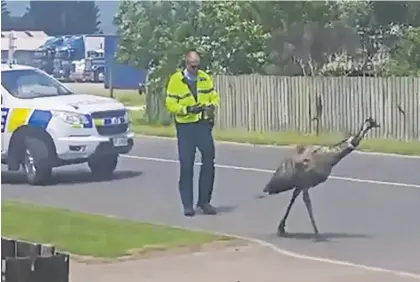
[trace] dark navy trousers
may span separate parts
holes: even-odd
[[[176,126],[177,132],[178,154],[180,165],[179,190],[181,199],[184,209],[189,208],[193,208],[193,177],[196,148],[198,148],[202,157],[202,164],[199,177],[199,192],[197,206],[210,203],[213,191],[215,172],[214,164],[215,154],[215,149],[211,125],[205,121],[199,121],[201,122],[184,124],[177,123]]]

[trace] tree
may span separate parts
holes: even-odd
[[[100,31],[99,27],[100,23],[99,19],[100,15],[99,9],[95,3],[95,1],[63,1],[63,7],[65,11],[64,15],[66,16],[66,24],[65,28],[67,34],[92,34],[97,33]]]
[[[242,74],[251,73],[259,73],[266,59],[264,51],[269,34],[264,31],[263,27],[254,20],[244,16],[244,12],[247,2],[237,2],[226,1],[222,2],[203,2],[198,15],[197,22],[196,35],[188,37],[186,47],[199,50],[204,58],[208,70],[214,73]]]
[[[198,4],[194,3],[174,2],[146,2],[122,1],[114,20],[117,27],[120,40],[118,55],[120,61],[148,71],[148,82],[146,104],[146,111],[149,123],[162,123],[169,122],[170,120],[163,108],[164,102],[164,88],[166,81],[170,74],[174,72],[179,62],[181,54],[185,51],[183,48],[183,37],[192,34],[193,30],[186,28],[188,23],[193,22],[195,13],[188,12],[197,8]]]
[[[393,49],[390,65],[390,73],[394,75],[401,76],[413,76],[418,77],[420,74],[420,27],[408,29],[404,34],[401,40],[397,42]]]
[[[386,74],[391,54],[394,69],[403,67],[409,60],[403,56],[404,52],[410,52],[414,57],[415,43],[408,33],[402,42],[401,37],[410,26],[420,26],[420,4],[415,2],[397,1],[257,1],[144,2],[122,1],[115,19],[121,41],[118,57],[122,61],[148,70],[147,116],[150,122],[163,121],[165,117],[163,108],[164,88],[167,77],[174,71],[181,61],[183,53],[188,49],[195,49],[201,53],[202,67],[215,74],[243,74],[252,73],[294,75],[377,75]],[[398,60],[402,60],[401,65],[396,64]]]
[[[142,2],[122,1],[115,19],[120,39],[120,45],[118,56],[120,60],[148,70],[148,90],[146,110],[149,122],[162,122],[167,120],[163,106],[165,81],[181,62],[183,54],[189,49],[195,49],[201,53],[203,67],[214,73],[230,73],[234,74],[259,72],[264,61],[264,51],[266,38],[268,34],[263,31],[262,26],[242,16],[243,6],[238,2],[159,2]]]
[[[2,0],[1,3],[1,20],[2,30],[8,30],[10,27],[10,13],[7,8],[7,4],[5,0]]]
[[[32,0],[28,11],[33,21],[35,29],[42,30],[51,36],[85,34],[90,34],[98,32],[98,25],[101,23],[98,21],[99,11],[94,1],[34,1]]]

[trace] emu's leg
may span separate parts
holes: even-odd
[[[284,216],[280,222],[279,224],[277,233],[280,234],[284,234],[285,232],[285,224],[290,212],[292,206],[302,190],[299,188],[295,188],[295,191],[294,189],[293,194]]]
[[[313,214],[311,202],[309,194],[308,189],[305,189],[303,192],[303,199],[306,206],[307,210],[308,211],[312,226],[316,235],[320,234],[319,233]]]

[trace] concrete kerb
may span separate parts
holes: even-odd
[[[188,228],[182,227],[175,225],[169,225],[170,227],[177,228],[181,228],[186,229],[192,231],[205,232],[216,235],[228,237],[235,239],[246,241],[256,244],[262,247],[265,247],[281,255],[298,259],[341,266],[351,267],[373,272],[390,274],[395,275],[401,277],[405,277],[420,280],[420,274],[399,271],[363,265],[349,262],[329,259],[320,257],[310,256],[289,251],[278,247],[268,242],[255,238],[225,233],[216,232],[193,228]],[[153,224],[164,225],[159,223],[155,223]]]
[[[158,222],[148,222],[155,225],[187,230],[195,232],[203,232],[214,235],[219,236],[229,237],[233,239],[245,241],[270,249],[275,252],[281,255],[303,260],[329,264],[340,266],[352,267],[360,269],[379,273],[383,273],[395,275],[401,277],[414,278],[412,279],[420,280],[420,274],[411,273],[387,269],[377,267],[373,267],[349,262],[329,259],[325,258],[309,256],[292,252],[278,247],[268,242],[255,238],[226,233],[206,230],[198,228],[194,228],[186,227],[175,225],[169,225],[164,223]],[[118,219],[120,217],[110,216],[110,217]],[[104,214],[97,214],[100,215]]]
[[[351,267],[374,272],[381,273],[390,274],[401,277],[405,277],[420,280],[420,274],[406,272],[375,267],[368,266],[349,262],[330,259],[320,257],[310,256],[289,251],[278,247],[268,242],[255,238],[220,232],[206,230],[198,228],[193,228],[185,227],[177,225],[172,225],[159,222],[148,222],[158,226],[162,226],[175,228],[198,232],[203,232],[214,235],[218,236],[231,237],[229,238],[250,242],[269,249],[281,255],[303,260],[329,264],[333,265]],[[116,219],[125,219],[114,215],[110,215],[98,213],[89,213],[93,215],[105,216]],[[21,201],[24,203],[30,203],[32,202],[26,201]]]

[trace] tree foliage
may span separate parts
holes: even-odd
[[[2,1],[2,30],[42,30],[51,36],[68,35],[100,33],[99,27],[100,23],[98,19],[100,15],[98,8],[94,1],[37,1],[29,1],[30,6],[22,17],[10,17],[8,13],[5,1]]]
[[[420,76],[420,27],[408,29],[404,34],[401,40],[396,43],[392,59],[390,65],[390,73],[400,76]]]
[[[35,29],[43,30],[43,31],[52,36],[82,34],[88,34],[95,33],[99,31],[98,27],[100,23],[98,20],[99,14],[99,10],[94,1],[30,1],[30,6],[28,12],[33,21]]]
[[[168,77],[181,63],[182,55],[188,49],[195,49],[202,54],[203,67],[211,72],[236,73],[247,73],[258,72],[265,60],[263,51],[268,33],[264,32],[261,26],[254,21],[241,16],[242,3],[236,2],[145,2],[122,1],[115,20],[120,38],[119,59],[123,62],[129,63],[135,66],[148,69],[148,92],[154,95],[148,95],[147,111],[150,122],[165,120],[165,111],[162,110],[165,84]]]
[[[265,74],[298,75],[417,75],[419,64],[417,59],[420,46],[420,2],[398,1],[343,1],[255,1],[145,2],[122,1],[115,20],[121,40],[119,55],[120,60],[148,70],[148,116],[150,120],[157,121],[162,120],[163,90],[167,78],[182,61],[182,54],[189,49],[196,49],[201,53],[203,68],[213,73],[237,74],[258,73]]]
[[[7,4],[5,0],[1,0],[1,22],[2,28],[3,30],[8,27],[10,26],[10,13],[7,8]]]
[[[196,14],[189,12],[194,10],[197,4],[188,5],[188,3],[178,2],[180,3],[159,1],[160,2],[146,2],[122,1],[119,11],[115,18],[115,22],[118,27],[118,31],[120,36],[120,41],[118,53],[120,61],[142,68],[148,69],[148,79],[149,85],[148,90],[156,95],[148,95],[147,100],[147,111],[150,122],[167,119],[163,110],[162,112],[164,87],[167,78],[175,69],[179,62],[179,58],[184,51],[183,44],[185,37],[193,33],[193,29],[184,28],[192,21]],[[153,108],[152,105],[158,105]]]

